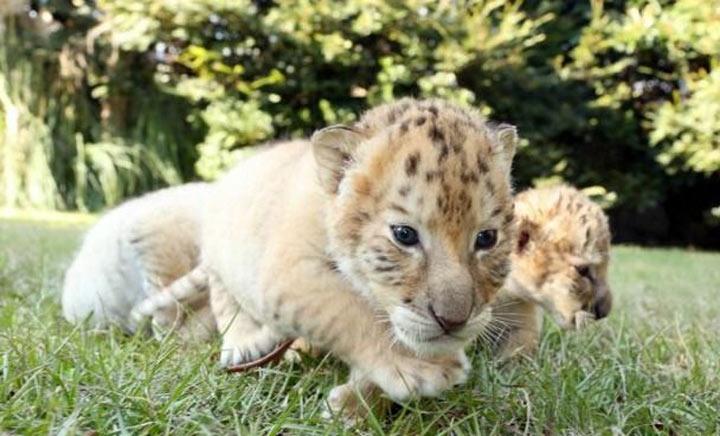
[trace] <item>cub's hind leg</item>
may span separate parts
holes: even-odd
[[[208,337],[215,330],[213,318],[207,309],[208,303],[208,276],[203,266],[197,266],[187,274],[158,291],[153,293],[134,307],[131,313],[131,319],[136,325],[140,325],[148,318],[152,319],[152,325],[157,336],[165,330],[172,329],[178,329],[180,334],[184,336],[194,330],[200,337]]]
[[[208,279],[201,277],[202,271],[197,268],[199,264],[199,249],[197,240],[200,229],[197,218],[190,214],[179,211],[160,211],[154,210],[146,213],[133,224],[126,237],[127,244],[134,253],[144,282],[144,289],[147,299],[136,306],[131,315],[131,322],[138,322],[142,317],[151,316],[154,324],[162,328],[175,328],[182,324],[184,317],[181,303],[195,293],[194,286],[204,289]],[[180,278],[190,278],[175,288],[178,294],[174,296],[162,295],[167,288],[176,283]],[[197,293],[199,298],[204,298],[207,305],[207,293]]]
[[[200,306],[192,305],[192,310],[186,317],[183,324],[174,331],[183,341],[205,342],[211,339],[217,330],[215,319],[207,301]]]
[[[269,354],[286,338],[279,334],[270,327],[260,323],[253,318],[240,306],[235,298],[227,292],[222,283],[213,274],[209,274],[210,294],[210,303],[217,327],[222,335],[222,348],[220,358],[220,364],[224,367],[230,367],[240,365],[254,361]]]

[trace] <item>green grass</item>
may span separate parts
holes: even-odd
[[[290,434],[359,432],[420,434],[603,433],[720,434],[720,254],[622,247],[614,249],[611,281],[617,299],[611,318],[579,334],[562,334],[548,322],[540,352],[531,360],[502,366],[491,360],[481,348],[470,350],[475,364],[469,383],[438,399],[426,399],[395,408],[387,418],[369,419],[365,425],[353,431],[322,419],[323,400],[329,389],[346,375],[344,367],[330,359],[308,359],[296,364],[287,362],[243,375],[229,375],[217,369],[212,360],[218,344],[184,345],[170,338],[161,343],[141,337],[128,337],[117,331],[97,332],[71,326],[61,319],[58,298],[62,274],[79,242],[86,221],[63,220],[59,225],[19,219],[0,221],[0,430],[26,434],[57,433],[195,433]]]

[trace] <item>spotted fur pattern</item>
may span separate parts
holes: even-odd
[[[514,235],[513,205],[507,170],[512,156],[493,146],[501,133],[516,135],[509,126],[491,126],[476,112],[439,101],[419,102],[408,99],[370,111],[354,127],[361,136],[373,139],[353,156],[354,161],[339,187],[343,193],[336,201],[336,213],[329,216],[330,248],[341,270],[354,280],[358,288],[375,289],[372,297],[399,322],[395,324],[395,334],[420,348],[424,337],[440,336],[443,332],[433,323],[423,333],[428,307],[437,307],[450,317],[463,318],[474,307],[473,317],[480,314],[487,303],[492,300],[509,272],[509,255]],[[419,230],[422,248],[410,251],[394,242],[388,233],[391,223],[410,224]],[[500,235],[497,246],[487,251],[474,251],[472,245],[476,233],[485,229],[496,229]],[[462,331],[455,335],[465,341],[478,333],[470,328],[466,337]]]

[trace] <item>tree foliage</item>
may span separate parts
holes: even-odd
[[[566,181],[590,188],[611,211],[621,238],[683,242],[720,243],[717,212],[720,201],[720,116],[719,89],[720,5],[702,0],[561,2],[555,0],[438,2],[426,0],[384,1],[144,0],[12,0],[0,13],[6,36],[0,42],[0,108],[4,116],[5,141],[0,147],[0,202],[11,205],[95,209],[148,189],[197,177],[213,179],[223,172],[248,145],[272,139],[302,136],[323,125],[350,121],[365,108],[406,95],[443,97],[481,108],[489,117],[518,124],[523,140],[515,171],[519,186]],[[638,216],[655,217],[655,222],[640,229]]]

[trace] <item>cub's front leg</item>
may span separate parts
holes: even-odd
[[[464,383],[467,379],[467,375],[470,369],[470,364],[464,352],[460,351],[453,356],[430,358],[422,358],[399,352],[379,354],[374,368],[369,371],[364,371],[359,366],[351,369],[360,373],[359,379],[368,379],[381,388],[391,399],[400,402],[419,397],[435,397],[452,387]]]
[[[259,322],[240,306],[235,298],[229,294],[221,280],[213,273],[209,271],[208,276],[210,291],[210,305],[218,329],[222,335],[222,345],[220,357],[220,365],[224,367],[232,367],[255,361],[269,354],[286,338],[278,333],[270,326]]]
[[[380,320],[381,316],[366,299],[349,289],[348,283],[337,275],[324,273],[321,266],[313,268],[306,264],[286,270],[282,280],[269,276],[261,282],[263,291],[256,306],[266,307],[263,320],[273,331],[283,332],[285,337],[303,337],[315,346],[330,352],[350,366],[354,384],[357,380],[374,384],[394,400],[401,401],[420,396],[436,396],[455,385],[462,383],[466,380],[469,367],[467,359],[461,349],[449,357],[421,358],[397,342],[388,323]]]
[[[466,380],[470,365],[465,353],[461,351],[456,356],[425,360],[421,359],[395,359],[381,364],[372,372],[363,371],[357,368],[353,368],[347,383],[336,386],[329,392],[327,403],[328,411],[332,414],[341,416],[352,421],[364,416],[370,407],[376,406],[382,392],[379,387],[392,399],[399,402],[418,396],[436,396],[454,385],[461,384]]]

